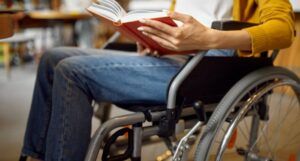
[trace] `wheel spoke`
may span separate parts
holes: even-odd
[[[246,119],[244,118],[243,120],[246,130],[247,135],[249,132],[250,134],[250,132],[247,122],[246,124]]]
[[[239,130],[246,141],[250,140],[249,139],[244,132],[241,127],[238,126],[238,130]]]
[[[295,130],[299,130],[299,128],[293,128],[296,126],[300,126],[296,123],[300,121],[300,117],[298,118],[292,123],[291,122],[292,125],[290,129]],[[291,133],[292,133],[292,132],[291,131]]]
[[[286,146],[291,145],[298,143],[300,143],[300,140],[299,141],[295,141],[295,140],[300,139],[300,133],[299,131],[295,136],[291,137],[291,139],[279,149],[276,151],[279,151],[283,149],[284,148],[286,148]],[[293,144],[290,144],[291,143]]]
[[[283,96],[283,93],[285,92],[281,92],[280,95],[279,103],[278,101],[277,104],[274,105],[281,105],[282,100]],[[281,112],[281,108],[279,108],[278,117],[279,118],[280,118]],[[283,90],[284,90],[284,88],[280,88]]]
[[[257,138],[252,146],[250,147],[249,152],[251,152],[255,146],[262,136],[264,131],[266,130],[269,124],[267,123],[265,123],[265,124],[261,131],[263,132],[257,137]]]
[[[266,137],[264,132],[262,132],[263,136],[264,140],[265,139],[268,150],[269,151],[268,155],[270,155],[271,153],[272,159],[274,159],[274,154],[272,153],[272,149],[271,148],[268,140],[267,137]]]
[[[263,126],[260,134],[257,138],[255,142],[251,147],[249,150],[249,152],[251,152],[255,146],[262,136],[263,136],[264,140],[265,140],[266,144],[265,144],[268,150],[269,150],[269,154],[267,155],[271,154],[274,159],[274,156],[271,150],[271,145],[269,143],[267,138],[265,137],[268,136],[268,132],[267,128],[268,129],[267,127],[269,127],[269,122],[264,122],[264,126]],[[255,110],[255,114],[258,115],[258,112],[256,107],[253,109]],[[267,131],[267,135],[266,133]]]
[[[293,109],[289,107],[293,104],[294,106],[294,102],[295,103],[297,102],[293,100],[295,99],[291,100],[290,101],[290,102],[288,106],[286,107],[288,108],[286,113],[283,118],[282,118],[280,122],[276,128],[277,129],[273,132],[276,133],[277,133],[275,139],[273,139],[278,141],[274,144],[274,145],[272,149],[273,150],[275,150],[277,146],[280,141],[281,132],[279,132],[281,127],[283,126],[284,122],[285,122],[288,115],[292,110]],[[284,107],[279,107],[280,109]],[[279,119],[280,121],[280,118]]]

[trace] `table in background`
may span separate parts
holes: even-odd
[[[13,14],[17,13],[18,12],[22,12],[25,10],[17,10],[11,9],[8,9],[4,10],[0,10],[0,39],[7,38],[13,36],[14,32],[14,23]],[[1,47],[2,45],[3,52],[4,62],[4,67],[5,69],[7,74],[9,75],[10,67],[10,56],[9,52],[10,48],[10,44],[5,42],[0,42]]]
[[[29,12],[24,12],[24,17],[18,21],[18,28],[22,29],[31,28],[46,28],[58,26],[70,25],[72,30],[72,45],[76,46],[76,33],[74,27],[75,23],[79,20],[90,19],[92,16],[86,13],[58,12],[60,11],[31,11]],[[2,46],[4,55],[4,65],[6,72],[7,76],[10,77],[10,53],[11,43],[22,43],[26,41],[34,41],[31,37],[29,38],[24,35],[24,37],[19,35],[13,37],[13,32],[15,29],[13,20],[12,13],[20,12],[20,10],[0,10],[0,28],[1,26],[0,38],[7,38],[0,40],[0,45]],[[45,45],[48,38],[44,34],[47,32],[43,32],[42,44]],[[64,43],[60,45],[65,45]],[[44,49],[46,49],[45,47],[44,45]],[[8,38],[7,37],[12,37]]]
[[[73,42],[70,45],[76,46],[76,41],[77,35],[74,28],[76,22],[80,20],[84,20],[89,19],[92,17],[90,14],[86,13],[70,12],[52,11],[30,11],[32,12],[27,12],[25,16],[22,20],[19,21],[19,27],[24,29],[27,28],[45,28],[59,26],[63,26],[67,25],[71,26],[73,38],[72,37]],[[42,39],[45,40],[47,39]],[[61,44],[64,45],[66,44]]]

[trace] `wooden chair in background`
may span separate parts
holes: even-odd
[[[13,19],[11,14],[1,14],[0,12],[0,26],[1,30],[0,35],[0,39],[6,38],[11,36],[13,35],[14,27]],[[10,45],[11,44],[7,43],[0,42],[1,47],[2,46],[3,50],[4,62],[4,66],[7,74],[8,73],[9,73],[10,68],[10,64],[9,51]]]

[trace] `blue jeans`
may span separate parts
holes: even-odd
[[[91,120],[93,113],[91,105],[91,100],[110,102],[121,104],[149,102],[154,103],[164,103],[166,100],[166,92],[168,85],[172,78],[178,71],[183,64],[167,58],[158,58],[146,56],[139,56],[125,52],[108,50],[85,49],[71,48],[56,48],[45,52],[41,59],[38,70],[31,108],[24,140],[24,145],[22,151],[23,155],[47,161],[83,161],[90,140],[91,130]],[[220,55],[231,56],[233,51],[219,52],[221,51],[212,51],[210,55]]]

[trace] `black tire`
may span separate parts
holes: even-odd
[[[258,87],[269,82],[276,80],[287,80],[293,82],[297,85],[294,91],[298,97],[299,101],[300,93],[300,81],[298,77],[293,73],[285,68],[277,67],[268,67],[253,72],[249,74],[243,78],[232,87],[230,91],[226,94],[216,108],[209,120],[202,136],[197,147],[195,154],[195,161],[206,161],[209,159],[212,146],[215,140],[216,135],[220,132],[222,124],[223,124],[230,113],[237,105],[249,92]]]

